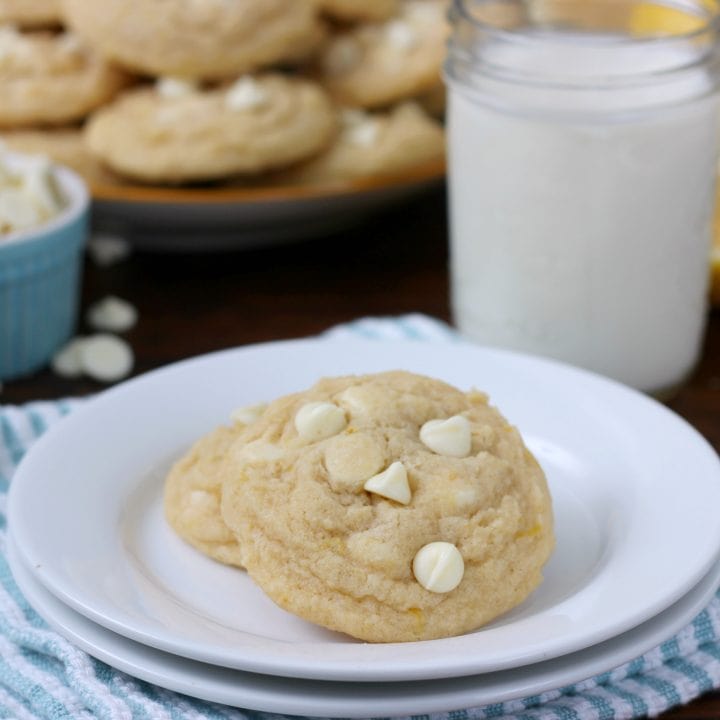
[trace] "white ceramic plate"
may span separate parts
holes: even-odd
[[[138,248],[164,251],[200,251],[250,248],[321,236],[355,225],[366,217],[390,207],[431,187],[439,185],[444,178],[444,161],[433,161],[393,175],[366,178],[320,186],[271,186],[261,187],[225,186],[198,188],[169,188],[91,183],[95,231],[122,235]]]
[[[658,403],[615,383],[558,363],[460,343],[366,342],[322,339],[269,344],[228,351],[180,363],[117,386],[76,411],[42,438],[21,463],[10,490],[9,514],[12,531],[25,560],[43,586],[80,613],[126,637],[177,655],[246,671],[327,680],[412,680],[474,674],[520,666],[577,651],[622,633],[667,608],[701,579],[720,548],[720,464],[714,450],[686,423]],[[211,562],[175,537],[162,520],[159,504],[163,472],[193,440],[230,416],[231,409],[309,386],[320,376],[400,367],[442,378],[464,388],[483,387],[510,420],[516,423],[548,474],[556,512],[557,549],[546,570],[546,581],[523,605],[479,631],[459,637],[419,643],[363,644],[304,622],[276,608],[243,572]]]
[[[9,559],[14,576],[25,596],[37,611],[56,631],[88,653],[133,676],[187,695],[252,710],[326,717],[379,717],[444,712],[526,697],[566,686],[611,670],[656,646],[680,630],[710,601],[720,581],[720,563],[716,563],[698,585],[669,608],[636,628],[591,648],[556,659],[512,670],[433,681],[372,683],[328,682],[260,675],[212,666],[158,651],[113,633],[74,611],[46,590],[23,564],[10,543]]]

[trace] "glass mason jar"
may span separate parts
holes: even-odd
[[[618,0],[454,0],[451,16],[453,30],[447,59],[452,303],[455,322],[464,334],[483,343],[553,357],[605,374],[644,391],[663,394],[677,387],[693,369],[700,351],[707,314],[707,295],[718,142],[720,52],[718,44],[719,13],[717,0],[668,0],[668,4]]]

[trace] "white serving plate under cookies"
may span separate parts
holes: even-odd
[[[720,496],[720,462],[709,444],[683,420],[658,403],[619,384],[560,363],[458,342],[432,343],[319,339],[265,344],[221,352],[172,365],[119,385],[84,405],[48,432],[26,456],[14,477],[9,499],[9,527],[23,561],[45,588],[78,613],[126,638],[182,657],[244,671],[317,680],[404,681],[457,677],[515,668],[575,652],[620,635],[670,607],[705,576],[720,550],[720,527],[715,518]],[[211,562],[178,539],[163,521],[160,502],[164,472],[193,440],[229,418],[233,409],[308,387],[321,376],[371,372],[401,368],[444,379],[459,387],[484,389],[509,421],[517,425],[546,472],[554,499],[558,543],[541,587],[521,606],[480,630],[457,637],[417,643],[365,644],[304,622],[276,607],[242,571]]]

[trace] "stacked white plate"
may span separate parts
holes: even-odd
[[[24,459],[14,477],[9,500],[10,564],[23,593],[53,628],[94,656],[134,676],[189,695],[250,709],[299,715],[358,717],[430,713],[494,703],[558,688],[608,670],[643,653],[680,630],[708,602],[720,583],[720,522],[720,464],[714,451],[692,427],[655,401],[606,379],[550,361],[458,343],[379,342],[322,339],[268,344],[223,352],[180,363],[120,385],[85,404],[43,437]],[[418,643],[365,644],[309,624],[277,608],[243,571],[217,564],[188,547],[167,527],[162,514],[162,483],[168,467],[195,439],[229,419],[232,410],[310,386],[321,376],[369,372],[402,368],[441,378],[461,388],[480,387],[521,432],[546,472],[554,500],[557,546],[540,588],[522,605],[479,631],[458,637]]]

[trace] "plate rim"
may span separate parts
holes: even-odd
[[[285,349],[291,347],[332,343],[366,348],[385,349],[400,346],[417,348],[419,341],[405,340],[401,341],[353,340],[323,337],[299,340],[277,341],[216,352],[189,359],[152,371],[106,391],[80,408],[62,423],[67,426],[74,416],[76,419],[100,402],[102,397],[108,398],[119,392],[123,392],[125,387],[151,381],[153,376],[165,373],[173,368],[204,362],[227,355],[231,357],[238,352],[261,351],[269,347]],[[599,376],[593,373],[558,362],[511,351],[485,348],[467,343],[454,341],[427,344],[456,350],[461,347],[500,358],[513,358],[559,369],[605,385],[623,393],[632,395],[634,401],[648,404],[691,434],[694,441],[700,444],[703,451],[711,453],[716,468],[720,466],[716,453],[702,435],[681,417],[655,401],[614,381]],[[301,677],[323,679],[341,679],[351,677],[351,670],[345,667],[310,671],[295,658],[294,665],[283,659],[286,667],[279,671],[276,666],[277,661],[268,662],[267,658],[258,662],[257,658],[252,661],[243,660],[243,664],[237,664],[233,667],[259,673],[282,674],[291,677]],[[694,573],[691,579],[673,594],[667,597],[664,603],[654,603],[651,613],[656,614],[673,602],[705,573],[712,562],[712,556]],[[415,667],[409,675],[405,669],[402,675],[389,675],[384,671],[378,671],[376,676],[362,679],[393,680],[432,678],[442,677],[436,671]],[[536,656],[522,656],[516,662],[479,670],[477,664],[458,672],[458,664],[445,672],[444,676],[490,672],[536,661]],[[45,567],[38,575],[40,582],[62,600],[83,614],[88,615],[87,609],[62,592],[58,593],[57,582],[53,585]],[[615,634],[625,631],[650,617],[647,613],[615,628]],[[19,491],[12,490],[19,485],[11,485],[9,498],[10,522],[15,514],[13,508]],[[555,657],[580,649],[575,645],[558,652],[544,653],[543,657]],[[106,619],[103,625],[131,638],[140,639],[137,635],[128,635],[127,631],[115,625],[109,626]],[[159,645],[155,643],[156,647],[180,654],[177,643]],[[588,635],[589,642],[598,642],[612,635],[597,635]],[[24,548],[22,552],[28,566],[33,566],[34,562]],[[437,644],[457,640],[457,638],[447,638],[439,641],[425,641]],[[720,528],[715,532],[715,541],[720,537]],[[144,635],[140,642],[151,644]],[[102,616],[93,616],[94,620],[103,620]],[[26,460],[22,460],[19,471],[24,467]],[[202,661],[209,662],[207,656],[201,656]],[[44,438],[40,438],[38,448],[42,445]],[[188,656],[198,658],[197,653]],[[58,432],[51,428],[50,433]],[[224,663],[215,661],[219,666]],[[715,543],[715,551],[719,543]]]
[[[260,676],[240,670],[218,669],[194,660],[173,656],[114,633],[65,605],[40,583],[20,557],[10,532],[8,538],[8,563],[14,579],[25,597],[29,583],[44,597],[46,610],[48,602],[66,616],[64,625],[56,614],[47,614],[37,609],[38,597],[37,592],[26,598],[33,608],[55,631],[82,650],[115,668],[132,676],[202,700],[244,707],[261,712],[298,714],[298,700],[283,700],[283,690],[300,686],[311,688],[313,702],[318,702],[318,690],[330,685],[335,692],[322,706],[302,706],[302,714],[321,717],[367,718],[368,690],[377,686],[361,683],[287,679],[281,676]],[[681,630],[709,604],[720,583],[720,555],[707,574],[689,591],[663,612],[623,634],[581,651],[520,668],[499,671],[489,676],[465,676],[449,679],[455,685],[468,685],[473,693],[487,693],[498,678],[522,676],[501,694],[490,698],[484,697],[473,707],[512,700],[558,689],[612,670],[642,655]],[[138,661],[117,664],[117,656],[86,639],[88,628],[142,658],[157,660],[160,670],[137,669]],[[432,712],[451,712],[468,706],[467,702],[437,703],[432,706],[371,707],[373,716],[418,714]],[[395,686],[410,687],[410,702],[419,702],[417,687],[426,690],[449,684],[447,678],[432,681],[388,683],[381,690]],[[363,695],[348,709],[347,700],[336,691],[350,685]],[[526,675],[550,668],[550,677],[533,685]],[[199,676],[203,671],[210,674],[216,690],[203,690],[207,685]],[[238,694],[244,681],[256,694],[248,705],[247,689],[244,696]],[[158,674],[169,659],[173,665],[175,680],[167,670],[162,678]],[[186,675],[184,683],[177,680],[177,664]],[[552,680],[552,673],[558,674],[557,666],[565,667],[565,674]],[[258,699],[258,684],[266,691],[265,700]],[[223,693],[217,693],[217,686],[225,683],[226,674],[228,678]],[[22,575],[18,582],[16,571],[19,565]],[[68,627],[67,617],[75,627]],[[340,704],[328,706],[333,701]]]

